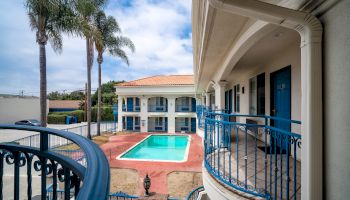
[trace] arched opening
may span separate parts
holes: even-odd
[[[175,112],[196,112],[196,99],[192,97],[179,97],[175,99]]]
[[[168,99],[164,97],[152,97],[148,99],[148,112],[167,112],[168,110]]]

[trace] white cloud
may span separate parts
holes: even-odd
[[[130,6],[125,7],[118,5],[118,2],[111,1],[106,10],[107,14],[115,16],[120,25],[124,35],[130,38],[135,44],[137,52],[128,54],[131,62],[130,67],[116,59],[106,55],[103,64],[103,82],[111,80],[129,80],[157,74],[192,74],[192,57],[190,31],[191,15],[190,17],[191,1],[187,0],[171,1],[161,1],[133,0]],[[23,1],[0,1],[0,61],[0,82],[0,93],[16,93],[23,89],[29,93],[38,94],[39,88],[39,50],[35,40],[35,33],[30,30]],[[51,46],[47,44],[47,67],[48,91],[69,89],[70,90],[83,88],[86,81],[86,58],[85,41],[80,38],[64,37],[63,53],[58,55],[52,51]],[[93,68],[92,87],[97,88],[97,64],[95,63]]]

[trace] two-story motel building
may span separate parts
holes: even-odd
[[[121,131],[146,132],[158,132],[181,133],[196,133],[196,104],[193,77],[193,75],[158,75],[128,82],[121,83],[115,86],[118,97],[118,130]]]

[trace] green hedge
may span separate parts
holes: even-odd
[[[49,113],[48,118],[48,123],[51,124],[64,124],[65,122],[65,117],[68,116],[73,116],[78,117],[78,123],[84,121],[84,111],[82,110],[74,110],[76,111],[66,112],[55,112]],[[112,107],[110,106],[103,106],[101,110],[101,121],[112,121],[114,120]],[[91,121],[94,122],[98,121],[97,120],[97,107],[92,107],[91,117]]]
[[[49,124],[65,124],[65,117],[67,116],[63,115],[50,114],[47,119]]]
[[[76,111],[64,112],[55,112],[49,113],[48,117],[53,115],[56,116],[64,116],[62,117],[70,116],[74,116],[78,118],[78,123],[82,122],[83,120],[84,122],[84,111],[82,110],[74,110]],[[49,120],[48,123],[50,123]]]

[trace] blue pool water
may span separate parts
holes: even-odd
[[[151,135],[146,139],[121,156],[121,158],[132,159],[146,160],[165,161],[182,161],[185,159],[185,155],[188,143],[189,136],[171,135]]]

